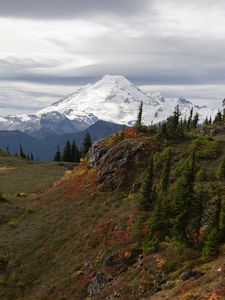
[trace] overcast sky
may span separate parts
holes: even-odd
[[[0,114],[33,112],[55,101],[76,90],[78,86],[95,81],[105,74],[122,74],[148,92],[160,92],[166,97],[177,97],[182,96],[203,103],[209,103],[214,106],[225,97],[225,0],[219,0],[72,0],[0,0]]]

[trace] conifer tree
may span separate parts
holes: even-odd
[[[218,236],[218,230],[217,232],[216,228],[213,228],[208,235],[203,248],[202,253],[203,258],[207,259],[211,259],[217,256],[218,254],[219,245]]]
[[[67,162],[71,162],[72,161],[71,154],[71,144],[69,140],[66,142],[66,143],[63,153],[62,160]]]
[[[180,178],[178,179],[176,184],[174,193],[175,213],[175,217],[173,229],[173,232],[178,241],[185,242],[190,241],[189,230],[188,230],[192,220],[193,214],[194,189],[195,171],[195,156],[193,152],[191,157],[187,160],[183,171]]]
[[[92,145],[92,142],[91,137],[89,133],[90,132],[87,132],[83,141],[83,145],[82,150],[84,156],[86,155]]]
[[[143,101],[141,101],[139,108],[139,109],[136,122],[135,126],[138,127],[140,127],[142,125],[142,121],[143,107]]]
[[[165,201],[162,200],[165,199],[165,195],[163,198],[163,195],[158,195],[157,200],[156,198],[153,212],[148,221],[148,227],[150,232],[152,236],[157,235],[157,236],[159,239],[159,241],[163,240],[164,237],[168,234],[169,220],[169,215],[168,217],[169,212],[168,208],[165,204]]]
[[[170,177],[171,167],[171,149],[170,147],[167,151],[166,155],[166,159],[164,163],[161,180],[161,188],[162,192],[166,192],[168,189]]]
[[[30,157],[31,161],[34,161],[34,157],[32,151]]]
[[[21,143],[20,145],[20,157],[24,158],[25,159],[26,158],[26,154],[24,153]]]
[[[61,153],[58,145],[57,149],[54,159],[54,161],[58,161],[57,162],[61,161]]]
[[[199,114],[197,113],[195,113],[192,123],[192,127],[195,129],[197,127],[199,120]]]
[[[193,112],[193,106],[190,111],[190,115],[187,123],[187,128],[190,129],[192,124]]]
[[[195,198],[193,202],[192,214],[193,214],[191,222],[191,224],[194,230],[197,239],[199,242],[200,230],[202,223],[203,210],[204,192],[203,183],[201,183],[200,187],[196,194]]]
[[[148,167],[147,174],[143,182],[141,189],[141,196],[138,204],[140,209],[145,210],[150,210],[153,208],[156,196],[156,191],[154,188],[153,181],[154,177],[153,162],[153,156],[151,156]]]
[[[222,201],[220,191],[218,189],[216,203],[215,205],[215,209],[212,215],[205,233],[203,238],[204,242],[204,245],[202,250],[202,254],[204,258],[209,259],[213,258],[218,254],[220,234],[221,216]]]
[[[75,162],[77,162],[77,164],[80,160],[80,153],[75,141],[76,140],[73,140],[71,150],[72,161]]]

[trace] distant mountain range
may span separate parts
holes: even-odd
[[[56,149],[57,144],[62,145],[68,137],[77,139],[78,145],[86,130],[92,131],[92,136],[94,140],[105,137],[124,125],[129,126],[133,125],[136,119],[139,105],[142,100],[144,105],[143,112],[143,122],[146,124],[157,123],[166,119],[173,111],[178,104],[183,116],[188,116],[191,108],[198,112],[200,117],[201,122],[207,117],[216,115],[216,111],[211,109],[207,106],[198,106],[194,105],[189,101],[183,98],[176,100],[166,99],[159,94],[147,94],[142,91],[123,76],[115,76],[105,75],[103,78],[94,84],[89,84],[79,89],[73,94],[45,108],[34,114],[26,115],[11,115],[4,117],[0,117],[0,139],[0,147],[5,147],[8,145],[13,151],[17,151],[19,142],[23,145],[26,151],[33,151],[39,159],[52,159],[53,153],[53,145]]]
[[[22,145],[23,149],[26,153],[33,153],[36,159],[41,160],[53,160],[53,158],[58,146],[62,150],[67,140],[75,140],[78,146],[81,146],[84,138],[88,130],[91,136],[93,141],[97,141],[122,129],[124,125],[120,125],[103,121],[98,121],[92,125],[86,130],[75,133],[71,133],[60,135],[48,137],[49,138],[40,139],[33,137],[25,133],[18,131],[0,131],[0,148],[6,150],[8,146],[10,151],[13,154],[19,152],[20,143]]]

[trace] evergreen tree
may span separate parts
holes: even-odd
[[[143,182],[141,189],[141,196],[138,204],[140,209],[145,210],[150,210],[153,208],[156,196],[156,191],[153,184],[154,175],[153,166],[153,156],[151,156],[148,167],[147,174]]]
[[[201,226],[202,224],[203,208],[204,194],[204,190],[202,182],[201,185],[199,189],[196,194],[196,196],[193,202],[193,206],[192,210],[193,216],[191,222],[194,232],[196,236],[197,241],[199,241],[200,231]]]
[[[218,123],[222,121],[223,120],[222,113],[219,111],[221,110],[219,110],[214,120],[214,123]]]
[[[175,217],[173,229],[174,234],[177,239],[182,242],[187,242],[191,239],[189,231],[189,226],[191,223],[193,215],[194,190],[195,170],[195,157],[194,152],[188,160],[187,160],[183,171],[180,178],[178,179],[176,184],[174,193],[175,213]]]
[[[154,209],[153,212],[148,221],[148,225],[149,231],[151,234],[151,236],[157,236],[159,241],[162,241],[164,237],[168,234],[169,220],[169,210],[164,201],[162,200],[166,198],[161,196],[163,195],[159,195],[155,201]]]
[[[89,133],[90,132],[87,132],[84,139],[83,143],[82,152],[84,156],[86,155],[92,145],[92,142],[91,137]]]
[[[61,161],[61,153],[59,147],[58,145],[56,153],[54,157],[54,161],[58,161],[57,162]]]
[[[72,161],[71,152],[71,144],[69,140],[66,142],[66,143],[63,153],[62,160],[67,162],[71,162]]]
[[[71,150],[72,161],[74,162],[78,162],[76,163],[80,162],[80,152],[76,144],[75,140],[73,140]]]
[[[188,130],[191,128],[193,115],[193,106],[190,111],[190,115],[188,120],[187,125]]]
[[[217,232],[216,228],[213,228],[208,235],[203,248],[202,252],[202,256],[206,259],[211,259],[217,256],[218,255],[219,247],[218,234],[218,230]]]
[[[199,120],[199,115],[197,112],[194,116],[192,123],[192,127],[195,129],[197,127]]]
[[[9,145],[8,147],[7,145],[6,151],[9,156],[10,154]]]
[[[142,121],[143,107],[143,101],[141,101],[139,108],[139,109],[136,122],[135,126],[138,127],[140,127],[142,125]]]
[[[167,151],[166,155],[166,159],[163,167],[161,183],[161,188],[162,192],[166,192],[168,189],[170,179],[171,165],[171,149],[170,147]]]
[[[21,143],[20,145],[20,157],[24,158],[25,159],[26,158],[26,154],[24,153]]]
[[[219,230],[223,227],[219,227],[221,226],[221,215],[222,201],[220,191],[218,189],[216,202],[215,207],[215,209],[212,215],[206,230],[202,239],[203,239],[204,245],[202,250],[202,254],[204,258],[209,259],[214,258],[218,253],[219,245],[219,241],[221,237],[221,233],[223,233]]]

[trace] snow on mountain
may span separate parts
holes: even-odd
[[[201,107],[193,105],[191,102],[181,98],[177,100],[171,99],[166,99],[158,93],[148,95],[142,91],[124,77],[122,76],[115,76],[105,75],[102,79],[92,85],[90,84],[80,89],[75,93],[70,95],[66,98],[53,104],[50,106],[38,112],[37,115],[39,116],[46,112],[57,111],[63,114],[71,120],[82,120],[90,125],[96,122],[96,119],[122,124],[131,125],[135,122],[139,105],[142,100],[143,102],[143,120],[145,124],[156,123],[164,120],[173,112],[176,105],[179,104],[183,116],[188,116],[192,106],[199,114],[202,122],[206,116],[215,115],[216,112],[207,107]]]
[[[143,122],[146,124],[157,123],[166,119],[173,112],[176,105],[179,105],[183,117],[188,117],[192,106],[194,111],[199,113],[201,122],[207,117],[215,115],[217,111],[213,110],[206,106],[198,106],[194,105],[189,101],[183,98],[178,99],[166,99],[159,94],[161,93],[146,94],[124,77],[118,75],[116,76],[106,75],[94,84],[89,84],[77,90],[76,92],[36,113],[28,116],[24,115],[16,116],[12,115],[5,117],[0,117],[0,130],[19,130],[35,136],[44,137],[50,134],[61,134],[75,132],[85,129],[99,120],[128,125],[133,125],[136,119],[139,105],[143,100]]]
[[[124,77],[122,76],[114,76],[106,75],[100,80],[92,85],[88,85],[80,89],[75,93],[60,101],[38,112],[37,115],[41,115],[44,113],[54,110],[64,114],[71,120],[78,119],[82,119],[90,125],[96,122],[96,118],[99,120],[109,121],[120,124],[131,124],[135,121],[137,113],[137,108],[142,100],[146,108],[145,109],[157,107],[158,103],[154,98],[148,96]]]

